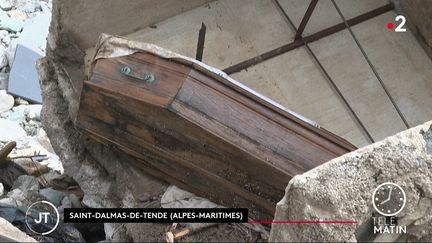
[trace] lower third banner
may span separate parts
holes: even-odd
[[[244,208],[171,208],[97,208],[64,208],[64,222],[67,223],[176,223],[194,223],[244,223],[248,221],[248,209]]]

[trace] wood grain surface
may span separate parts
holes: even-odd
[[[269,103],[216,75],[206,74],[193,67],[146,53],[136,53],[129,56],[98,60],[90,80],[84,82],[76,124],[84,133],[98,141],[114,145],[124,152],[135,157],[142,168],[149,174],[226,206],[249,208],[252,217],[259,219],[272,219],[276,203],[281,199],[286,185],[293,176],[311,169],[331,159],[355,149],[351,144],[326,130],[316,127]],[[141,76],[146,73],[154,74],[156,80],[150,83],[140,79],[122,74],[119,70],[125,66],[131,67],[134,75]]]

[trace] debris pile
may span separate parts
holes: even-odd
[[[403,241],[414,242],[431,242],[432,236],[432,121],[426,123],[402,132],[386,139],[335,159],[303,174],[295,177],[289,182],[285,196],[277,205],[275,219],[280,220],[311,219],[315,220],[350,221],[358,222],[354,224],[317,224],[306,227],[302,225],[282,224],[272,226],[270,241],[285,242],[293,242],[313,241],[317,239],[324,239],[336,242],[399,242]],[[392,182],[401,186],[406,193],[406,203],[402,211],[396,215],[398,227],[406,227],[406,233],[374,233],[374,227],[382,227],[374,219],[380,216],[371,203],[372,193],[379,185],[386,182]]]
[[[23,100],[16,99],[1,89],[0,94],[0,143],[0,213],[1,223],[8,227],[16,226],[21,230],[37,240],[72,241],[83,241],[82,235],[72,226],[61,225],[55,234],[43,237],[32,232],[26,227],[24,217],[26,210],[32,203],[43,200],[51,202],[57,207],[61,216],[64,208],[73,207],[77,208],[82,207],[81,201],[83,194],[76,182],[64,174],[62,163],[53,150],[46,134],[41,125],[40,114],[42,105],[34,104],[29,104]],[[0,235],[10,239],[25,239],[9,230]]]
[[[1,227],[0,239],[7,241],[33,241],[28,235],[39,241],[79,241],[83,239],[80,233],[72,226],[61,225],[57,233],[48,237],[36,235],[26,227],[24,218],[27,208],[36,201],[47,200],[54,203],[61,213],[65,207],[81,207],[82,192],[76,183],[64,174],[62,163],[54,151],[41,123],[41,113],[42,105],[20,97],[11,95],[9,91],[14,86],[8,79],[13,68],[17,69],[17,73],[30,82],[31,77],[26,76],[25,69],[36,69],[32,66],[22,67],[23,63],[15,62],[17,46],[22,46],[44,55],[51,14],[51,1],[37,0],[0,0],[0,6],[0,223]],[[35,92],[40,95],[40,89],[36,89]]]
[[[46,44],[46,39],[48,32],[48,28],[51,18],[51,0],[1,0],[0,3],[0,84],[0,90],[5,90],[9,85],[9,89],[14,89],[14,84],[9,84],[9,78],[14,61],[17,47],[19,46],[31,50],[40,55],[44,55]],[[4,107],[0,107],[0,111],[2,111]],[[18,62],[18,67],[22,64]]]

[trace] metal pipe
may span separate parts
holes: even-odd
[[[204,46],[206,31],[206,26],[203,22],[202,25],[199,31],[198,41],[197,46],[196,56],[196,60],[201,61],[202,61],[203,55]]]

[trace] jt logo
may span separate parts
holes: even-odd
[[[42,217],[44,220],[45,225],[47,222],[48,224],[48,217],[50,214],[49,212],[45,212],[41,213],[40,211],[39,215],[39,219],[36,219],[34,222],[38,224],[40,224],[42,221]]]
[[[60,216],[58,211],[56,207],[51,202],[45,201],[39,201],[34,203],[28,208],[26,213],[25,220],[27,226],[33,233],[43,235],[47,235],[53,232],[57,227],[59,223]],[[46,227],[40,227],[40,224],[45,224]]]

